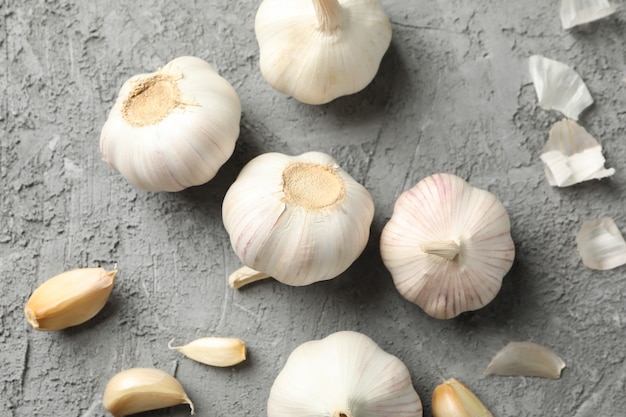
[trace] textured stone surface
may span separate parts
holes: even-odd
[[[527,0],[450,1],[382,0],[393,23],[393,42],[373,83],[362,92],[319,107],[306,106],[273,91],[260,76],[253,24],[257,2],[248,0],[166,1],[87,1],[5,0],[0,3],[0,369],[0,416],[104,416],[101,398],[107,380],[116,372],[132,366],[154,366],[176,374],[196,404],[197,415],[265,415],[270,385],[290,353],[299,343],[345,329],[362,331],[406,363],[429,416],[432,390],[442,377],[455,377],[471,387],[496,416],[623,416],[626,409],[626,268],[600,272],[583,267],[573,240],[582,220],[610,215],[626,233],[626,86],[625,13],[568,33],[560,28],[557,1]],[[371,191],[377,206],[370,243],[362,257],[338,279],[297,289],[269,281],[236,292],[227,286],[227,275],[239,266],[221,222],[221,199],[245,162],[268,150],[294,154],[310,150],[326,151]],[[497,298],[484,309],[447,321],[434,320],[400,297],[380,259],[377,241],[399,193],[433,172],[452,172],[497,195],[509,209],[518,257]],[[98,135],[123,81],[136,73],[149,72],[179,55],[195,55],[210,61],[239,92],[243,108],[242,131],[234,154],[211,183],[178,193],[147,193],[135,189],[99,159]],[[548,186],[538,157],[550,127],[561,116],[538,108],[526,64],[529,55],[538,53],[571,65],[581,74],[596,101],[580,121],[602,143],[608,163],[618,171],[611,179],[559,190]],[[31,330],[21,312],[30,292],[46,279],[70,268],[117,264],[120,270],[111,300],[95,320],[56,334]],[[509,341],[529,339],[553,348],[568,363],[561,380],[485,377],[480,374],[493,355]],[[233,369],[215,369],[193,362],[166,348],[170,338],[182,343],[204,335],[239,336],[247,342],[250,359]],[[145,414],[152,416],[187,416],[188,409],[180,407]]]

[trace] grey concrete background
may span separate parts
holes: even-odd
[[[572,32],[561,30],[557,0],[505,0],[471,1],[381,0],[393,23],[393,41],[375,80],[364,92],[319,107],[306,106],[273,91],[260,76],[253,22],[258,1],[245,0],[169,1],[65,1],[0,1],[0,322],[0,416],[100,416],[106,414],[100,402],[104,388],[113,373],[133,366],[154,366],[176,374],[197,406],[197,415],[264,416],[270,386],[289,354],[300,343],[346,329],[362,331],[406,363],[429,416],[432,390],[443,378],[456,377],[470,387],[497,416],[626,416],[626,268],[598,273],[582,266],[573,238],[582,221],[607,215],[626,233],[626,48],[626,15],[622,13]],[[221,222],[221,199],[245,162],[267,150],[295,154],[310,150],[326,151],[372,192],[377,208],[368,249],[347,272],[333,280],[298,289],[267,281],[237,292],[227,287],[227,275],[239,266]],[[434,172],[452,172],[496,194],[508,207],[518,256],[497,298],[484,309],[447,321],[433,320],[397,293],[378,253],[378,238],[399,193]],[[242,131],[234,154],[211,183],[178,193],[146,193],[134,188],[99,159],[98,135],[122,83],[133,74],[152,71],[177,56],[191,54],[208,60],[236,87],[243,105]],[[549,128],[561,115],[539,109],[527,70],[527,57],[538,53],[571,65],[581,74],[596,101],[580,121],[602,143],[609,165],[618,172],[610,179],[557,190],[548,186],[539,158]],[[93,321],[58,333],[37,333],[27,325],[22,309],[31,291],[45,280],[67,269],[100,265],[109,268],[118,262],[120,271],[110,302]],[[481,375],[490,358],[510,340],[532,340],[552,348],[568,363],[561,380]],[[215,369],[187,360],[166,347],[172,337],[181,342],[208,335],[242,337],[249,347],[249,360],[233,369]],[[187,416],[189,410],[183,406],[145,414],[149,416]]]

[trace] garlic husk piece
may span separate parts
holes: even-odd
[[[378,0],[263,0],[257,12],[255,20],[255,31],[260,51],[260,69],[267,82],[275,89],[308,104],[324,104],[338,97],[358,92],[369,84],[377,72],[383,56],[390,44],[392,33],[390,21]]]
[[[537,55],[532,55],[529,60],[529,69],[537,96],[541,107],[547,110],[556,110],[560,112],[570,119],[578,120],[579,114],[592,104],[593,100],[587,87],[579,75],[570,67],[560,62]]]
[[[565,364],[562,359],[549,349],[536,343],[525,341],[527,342],[510,342],[502,349],[497,353],[484,371],[484,375],[488,375],[492,374],[504,376],[531,376],[555,379],[559,379],[563,368],[565,368]]]
[[[462,178],[446,173],[429,176],[401,195],[396,202],[392,216],[382,231],[380,247],[383,261],[392,276],[397,289],[404,297],[420,306],[424,311],[435,318],[446,319],[454,317],[463,312],[479,309],[491,301],[500,290],[502,279],[512,266],[515,250],[510,233],[510,222],[505,207],[492,193],[469,186]]]
[[[235,272],[245,285],[245,276],[261,272],[261,276],[270,276],[285,284],[299,286],[333,278],[347,269],[363,251],[367,243],[374,212],[374,203],[368,191],[340,168],[332,157],[320,152],[308,152],[298,156],[289,156],[278,153],[269,153],[258,156],[245,166],[226,194],[223,203],[223,221],[235,253],[248,269]],[[231,277],[231,282],[237,277]]]
[[[581,126],[572,120],[565,119],[554,124],[549,133],[549,139],[543,149],[541,157],[549,184],[553,186],[565,187],[585,181],[604,178],[613,175],[616,171],[612,168],[608,169],[604,168],[605,161],[600,144]]]
[[[241,107],[238,95],[232,86],[214,70],[211,65],[197,57],[186,56],[173,59],[155,73],[136,75],[125,82],[101,132],[100,147],[103,158],[111,167],[122,174],[131,184],[148,191],[179,191],[188,187],[205,183],[214,177],[218,170],[232,155],[240,129]]]
[[[453,378],[451,378],[436,387],[433,393],[432,406],[433,417],[493,417],[492,413],[483,404],[464,384]]]
[[[613,219],[608,217],[600,218],[600,219],[585,221],[582,225],[576,236],[576,244],[584,265],[592,269],[599,270],[608,270],[626,264],[626,242],[623,237]]]
[[[564,29],[569,29],[575,26],[595,21],[608,16],[616,12],[618,8],[617,6],[612,4],[607,0],[561,0],[560,17]]]
[[[371,339],[363,334],[351,331],[342,331],[330,335],[323,339],[304,343],[293,351],[272,386],[267,406],[268,417],[364,417],[371,416],[400,417],[421,417],[423,412],[420,398],[414,389],[406,366],[396,357],[384,351]]]
[[[244,343],[241,339],[235,338],[209,337],[203,337],[195,340],[183,346],[172,346],[171,343],[167,345],[171,349],[177,350],[189,358],[201,363],[212,366],[221,367],[226,367],[233,366],[242,362],[246,359],[246,348]]]
[[[117,270],[107,271],[102,268],[81,268],[60,273],[42,284],[33,292],[26,304],[24,309],[28,322],[37,330],[51,331],[63,329],[81,324],[92,318],[103,308],[110,296],[114,283]]]
[[[132,368],[121,372],[112,377],[106,386],[103,398],[103,406],[115,417],[120,417],[146,411],[169,407],[182,404],[189,404],[192,416],[194,412],[194,406],[179,381],[166,372],[153,368]]]

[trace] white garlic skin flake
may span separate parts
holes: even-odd
[[[136,75],[123,84],[117,99],[101,131],[100,146],[103,160],[135,186],[148,191],[179,191],[188,187],[205,183],[214,177],[219,169],[232,155],[240,130],[241,107],[238,95],[232,86],[214,70],[211,65],[197,57],[185,56],[174,59],[154,73]]]
[[[484,375],[488,375],[493,374],[503,376],[530,376],[554,379],[559,379],[561,375],[561,371],[566,367],[565,362],[551,350],[534,342],[525,341],[523,342],[510,342],[496,354],[484,371]]]
[[[413,387],[407,367],[396,357],[384,351],[370,338],[360,333],[351,331],[342,331],[330,335],[324,339],[306,342],[293,351],[272,386],[267,406],[268,417],[421,417],[422,413],[421,400]]]
[[[222,211],[223,221],[235,253],[247,268],[248,274],[258,271],[288,285],[301,286],[336,277],[350,266],[364,250],[368,240],[374,213],[374,203],[368,191],[340,168],[332,157],[320,152],[308,152],[298,156],[289,156],[278,153],[269,153],[258,156],[246,165],[225,195]]]
[[[492,193],[469,186],[463,179],[451,174],[435,174],[422,180],[415,186],[402,194],[396,202],[392,216],[382,232],[380,248],[383,262],[391,274],[397,289],[404,297],[420,306],[427,314],[440,319],[452,318],[464,312],[481,308],[491,301],[500,290],[503,277],[513,265],[515,250],[510,233],[510,221],[505,207]]]
[[[584,265],[592,269],[599,270],[609,270],[626,264],[626,242],[619,229],[612,218],[608,217],[604,217],[599,219],[585,221],[577,233],[576,238],[577,249],[582,259]]]
[[[589,23],[606,17],[614,13],[618,10],[618,6],[612,4],[607,0],[561,0],[560,15],[563,28],[565,29],[569,29],[578,25]]]
[[[338,97],[355,93],[366,87],[376,75],[383,56],[390,44],[392,33],[390,21],[378,0],[263,0],[257,12],[255,20],[255,31],[260,51],[260,68],[264,78],[275,89],[308,104],[325,104]]]

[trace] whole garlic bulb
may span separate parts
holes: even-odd
[[[435,174],[424,179],[411,189],[403,193],[396,202],[392,217],[382,231],[380,248],[384,264],[390,271],[397,289],[407,299],[417,304],[428,314],[439,319],[453,318],[463,312],[479,309],[491,301],[500,290],[502,279],[512,266],[515,250],[510,233],[510,222],[506,209],[492,193],[469,186],[463,179],[451,174]]]
[[[256,14],[255,31],[260,51],[260,69],[267,82],[277,90],[307,104],[323,104],[341,96],[355,93],[366,87],[374,78],[384,54],[390,45],[392,33],[390,22],[378,0],[263,0]]]
[[[267,407],[268,417],[367,417],[374,416],[397,417],[422,417],[422,406],[420,398],[414,389],[406,366],[396,357],[384,351],[372,340],[363,334],[351,331],[342,331],[330,335],[324,339],[306,342],[293,351],[275,381],[271,389]]]
[[[131,184],[148,191],[177,191],[209,181],[232,154],[240,130],[241,107],[238,95],[232,86],[214,70],[212,66],[200,58],[189,56],[174,59],[154,73],[136,75],[125,82],[101,132],[100,147],[103,158],[112,168],[120,172]]]
[[[364,249],[367,243],[374,212],[374,203],[368,191],[340,168],[332,157],[320,152],[310,152],[297,156],[289,156],[278,153],[266,153],[255,158],[245,166],[226,194],[223,203],[223,221],[235,253],[246,267],[231,275],[231,285],[236,288],[250,281],[271,276],[283,283],[296,286],[308,285],[314,282],[334,278],[349,267]]]

